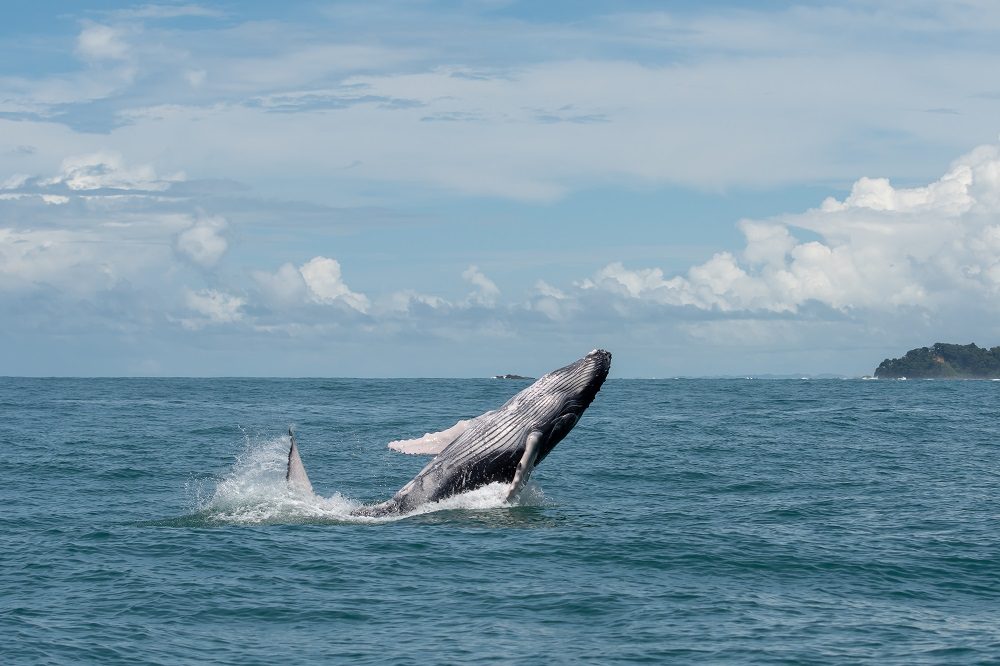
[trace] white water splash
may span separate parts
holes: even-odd
[[[199,503],[199,513],[211,522],[229,524],[270,524],[316,522],[380,523],[445,510],[485,510],[521,505],[534,505],[540,503],[543,497],[540,488],[530,483],[513,503],[504,502],[508,484],[494,483],[436,502],[424,504],[408,514],[376,517],[352,515],[352,511],[362,506],[361,502],[346,497],[338,492],[328,498],[290,486],[285,479],[289,441],[287,435],[260,440],[247,436],[246,446],[230,470],[217,484],[210,498]]]

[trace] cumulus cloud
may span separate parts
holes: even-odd
[[[578,310],[578,306],[575,299],[569,294],[543,280],[537,280],[532,298],[528,308],[541,313],[550,319],[555,320],[565,319]]]
[[[284,306],[293,305],[305,301],[322,304],[341,303],[360,313],[367,313],[370,307],[370,301],[366,295],[351,290],[343,280],[340,263],[335,259],[321,256],[317,256],[297,268],[289,262],[281,266],[275,274],[262,271],[253,272],[253,276],[264,296],[273,304]]]
[[[337,260],[318,255],[300,267],[300,271],[313,300],[323,303],[331,303],[337,301],[343,302],[352,308],[363,313],[367,312],[369,305],[369,300],[365,295],[351,291],[343,280],[340,265]]]
[[[494,282],[484,274],[480,270],[477,265],[470,265],[462,274],[463,279],[470,283],[476,288],[474,292],[469,295],[468,302],[486,307],[491,307],[495,305],[500,294],[500,290]]]
[[[176,241],[176,248],[181,255],[203,268],[211,268],[216,264],[228,248],[228,243],[222,233],[227,225],[225,219],[218,217],[206,217],[198,220],[195,224],[178,235]]]
[[[128,58],[129,48],[120,29],[107,25],[96,23],[87,23],[83,28],[77,38],[76,52],[82,58],[89,61],[116,60],[122,60]]]
[[[522,293],[501,290],[476,264],[466,267],[448,299],[409,288],[369,296],[347,286],[340,261],[323,255],[252,274],[254,288],[229,281],[226,289],[212,288],[215,277],[189,267],[214,268],[229,251],[224,217],[188,212],[180,197],[151,198],[157,187],[173,186],[152,167],[137,167],[118,156],[95,153],[65,160],[57,176],[46,180],[17,174],[0,180],[0,197],[34,197],[1,204],[10,210],[31,211],[38,228],[0,228],[0,291],[9,302],[58,298],[84,304],[115,301],[115,317],[149,297],[170,308],[165,316],[190,331],[229,325],[246,335],[319,335],[335,329],[346,336],[465,340],[495,336],[552,338],[567,331],[603,341],[616,334],[628,344],[653,348],[667,339],[703,346],[739,345],[765,353],[769,345],[810,346],[855,335],[854,341],[906,329],[923,320],[936,337],[955,311],[1000,330],[992,305],[1000,294],[1000,145],[987,145],[960,157],[940,178],[920,187],[898,187],[886,178],[859,178],[846,196],[828,199],[813,209],[764,220],[740,220],[741,247],[718,252],[688,269],[671,273],[658,266],[609,263],[578,283],[538,281]],[[43,207],[39,196],[64,205]]]
[[[403,290],[392,293],[389,297],[387,303],[387,309],[392,312],[402,313],[411,311],[414,308],[429,308],[432,310],[443,310],[453,306],[446,299],[436,296],[420,293],[414,290]]]
[[[272,304],[280,306],[287,306],[305,301],[308,292],[305,280],[299,269],[290,263],[285,263],[274,273],[263,271],[254,271],[253,276],[264,297]]]
[[[691,307],[722,312],[755,311],[795,313],[811,301],[842,312],[864,309],[907,307],[935,310],[960,298],[977,304],[1000,294],[1000,146],[990,145],[978,148],[956,161],[944,176],[924,187],[896,188],[885,178],[860,178],[844,200],[827,199],[819,208],[769,221],[743,221],[739,224],[747,243],[741,253],[721,252],[682,275],[667,278],[659,268],[628,269],[620,263],[611,263],[578,285],[585,290],[597,289],[665,305]],[[819,235],[819,240],[801,241],[794,236],[797,228]]]
[[[194,318],[181,319],[182,325],[190,329],[197,329],[209,324],[221,324],[234,323],[243,320],[244,316],[242,309],[247,301],[243,298],[212,289],[203,289],[198,291],[188,290],[185,294],[185,306],[201,316]]]

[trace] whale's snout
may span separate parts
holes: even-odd
[[[577,361],[563,368],[552,373],[557,378],[557,383],[565,397],[564,412],[574,412],[578,417],[588,407],[602,386],[608,375],[611,364],[611,353],[603,349],[595,349]]]
[[[587,384],[585,392],[591,393],[590,400],[603,384],[610,370],[612,354],[608,351],[603,349],[595,349],[588,354],[579,362],[580,366],[579,370],[586,374]]]
[[[610,368],[612,355],[609,351],[602,349],[595,349],[584,358],[592,360],[592,362],[596,364],[598,370],[602,370],[606,374]]]

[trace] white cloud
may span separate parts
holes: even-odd
[[[181,254],[203,268],[211,268],[216,264],[228,248],[228,243],[222,233],[227,225],[225,219],[218,217],[204,217],[198,219],[195,224],[178,235],[176,241],[176,248]]]
[[[69,197],[61,195],[35,193],[15,192],[4,192],[0,194],[0,201],[14,201],[27,199],[31,199],[36,197],[46,204],[51,205],[63,205],[70,201]]]
[[[194,4],[181,5],[177,4],[148,4],[132,8],[113,11],[113,15],[118,18],[127,19],[165,19],[187,17],[216,18],[223,16],[223,12]]]
[[[957,215],[968,211],[975,202],[970,190],[973,180],[973,170],[969,164],[960,163],[937,181],[925,187],[895,189],[887,178],[861,178],[854,185],[849,196],[841,203],[830,197],[821,205],[824,212],[833,212],[851,209],[867,209],[875,211],[912,212],[936,212],[946,215]]]
[[[954,307],[985,319],[1000,292],[1000,162],[995,145],[979,148],[925,187],[896,187],[893,183],[929,182],[956,145],[971,145],[996,132],[997,89],[982,75],[997,58],[989,36],[1000,23],[989,4],[892,3],[767,11],[704,11],[583,17],[567,24],[498,21],[475,15],[474,2],[440,15],[417,6],[389,11],[340,5],[332,33],[319,12],[312,26],[287,18],[243,21],[237,9],[224,24],[182,21],[159,26],[154,19],[217,14],[196,5],[149,5],[109,12],[81,25],[75,53],[86,63],[76,72],[0,76],[1,135],[15,138],[0,147],[0,190],[5,228],[0,244],[0,283],[3,289],[50,288],[87,297],[120,284],[154,293],[161,275],[181,276],[167,290],[177,302],[191,302],[265,331],[273,324],[256,300],[288,308],[286,327],[338,320],[321,305],[338,304],[415,330],[472,329],[494,319],[511,331],[535,325],[583,330],[600,317],[616,330],[639,319],[696,319],[686,332],[707,344],[730,337],[753,319],[755,339],[775,338],[814,315],[853,321],[883,310],[909,322]],[[386,295],[356,293],[346,285],[339,261],[323,257],[251,274],[256,286],[243,298],[201,288],[207,276],[181,261],[210,269],[231,251],[224,228],[182,201],[180,187],[156,200],[183,178],[182,165],[201,178],[239,181],[257,196],[383,206],[437,201],[442,192],[547,201],[584,188],[648,188],[673,183],[705,189],[795,183],[840,188],[861,173],[894,177],[858,179],[849,195],[800,214],[739,223],[745,241],[685,270],[620,261],[594,245],[595,273],[578,285],[540,283],[526,294],[501,289],[474,265],[463,272],[468,298],[460,285],[448,299],[389,284]],[[475,71],[453,57],[471,44],[479,55]],[[205,198],[205,209],[232,203]],[[7,174],[54,174],[49,180]],[[198,197],[199,186],[189,186],[182,196]],[[959,48],[953,35],[971,35]]]
[[[151,165],[127,166],[122,154],[112,151],[101,151],[93,153],[68,157],[62,161],[59,176],[42,181],[44,185],[65,184],[70,190],[83,191],[102,189],[165,191],[174,183],[185,180],[185,175],[181,172],[166,176],[159,176]]]
[[[14,190],[19,189],[25,185],[31,177],[25,174],[14,174],[3,181],[0,185],[0,190]]]
[[[725,251],[688,270],[686,275],[666,278],[660,268],[629,269],[613,262],[579,285],[585,289],[602,289],[625,297],[667,305],[730,312],[738,311],[797,312],[810,301],[844,312],[865,309],[915,307],[935,312],[961,298],[977,311],[1000,293],[1000,145],[982,146],[956,161],[942,178],[922,188],[894,188],[887,179],[861,178],[844,201],[826,200],[820,208],[766,222],[743,221],[740,225],[747,243],[740,257]],[[818,234],[821,239],[803,242],[793,237],[796,227]]]
[[[580,288],[589,289],[598,287],[627,296],[634,298],[641,298],[667,286],[662,269],[657,268],[633,270],[627,270],[621,262],[613,262],[597,272],[593,279],[588,278],[579,283]]]
[[[559,289],[542,280],[538,280],[535,285],[535,290],[539,296],[556,299],[557,300],[563,300],[567,298],[566,293]]]
[[[955,29],[982,36],[998,23],[995,8],[897,4],[865,7],[851,6],[727,11],[626,12],[604,17],[581,10],[570,26],[525,20],[514,29],[465,5],[440,15],[421,10],[367,11],[355,6],[308,26],[294,20],[242,21],[237,10],[224,25],[199,22],[197,30],[143,20],[182,15],[203,16],[216,12],[193,4],[146,5],[107,14],[106,22],[82,26],[80,52],[117,63],[116,56],[134,59],[138,74],[131,80],[97,81],[91,67],[80,75],[0,82],[11,102],[60,122],[88,121],[101,114],[112,129],[106,147],[153,160],[165,153],[189,155],[191,164],[210,165],[215,174],[267,187],[284,188],[290,165],[302,164],[302,175],[328,169],[332,153],[363,165],[352,174],[336,174],[347,192],[357,179],[435,187],[483,195],[546,201],[595,184],[677,183],[705,188],[809,182],[829,184],[856,177],[861,165],[902,178],[927,177],[929,167],[958,145],[971,145],[995,129],[995,90],[978,73],[997,58],[986,40],[969,40],[960,48],[938,36]],[[361,108],[304,108],[296,122],[253,105],[256,99],[334,89],[373,99]],[[369,27],[358,35],[380,34],[378,42],[332,38],[323,21]],[[480,70],[454,59],[472,43],[483,50]],[[169,118],[143,117],[143,110],[169,104],[182,110]],[[106,98],[103,110],[65,108],[67,102]],[[380,108],[378,99],[409,100],[414,108]],[[925,110],[952,106],[960,115],[930,114]],[[916,47],[915,34],[936,37]],[[442,21],[462,29],[442,32]]]
[[[421,306],[435,310],[444,310],[452,307],[451,303],[440,297],[420,293],[413,290],[401,290],[391,294],[385,307],[392,312],[401,313],[410,312],[415,305]]]
[[[477,289],[467,297],[468,302],[487,307],[491,307],[495,305],[500,294],[500,290],[495,283],[480,271],[478,267],[474,265],[470,265],[462,274],[463,279],[472,284]]]
[[[317,256],[297,268],[289,262],[280,267],[276,273],[257,271],[253,273],[253,277],[262,293],[272,304],[280,306],[291,306],[305,301],[322,304],[341,303],[361,313],[367,313],[371,305],[368,297],[363,294],[352,291],[343,280],[341,266],[337,260],[321,256]]]
[[[307,295],[307,288],[305,280],[300,270],[290,263],[285,263],[274,274],[264,271],[254,271],[253,276],[265,298],[271,303],[282,307],[305,302]]]
[[[869,167],[904,178],[927,178],[928,169],[957,145],[970,145],[995,128],[995,90],[978,73],[997,58],[985,41],[970,40],[960,49],[948,40],[933,39],[916,49],[913,36],[968,29],[981,36],[997,23],[997,11],[978,7],[961,12],[928,4],[921,6],[791,8],[787,10],[636,12],[587,17],[564,26],[524,21],[513,30],[466,8],[447,12],[444,19],[462,30],[440,31],[442,17],[416,9],[369,13],[356,7],[329,20],[365,23],[379,43],[337,40],[324,27],[287,21],[229,21],[192,30],[140,21],[161,17],[215,13],[198,5],[148,5],[107,15],[119,24],[86,23],[80,35],[79,52],[94,60],[135,64],[135,73],[108,78],[91,68],[78,75],[0,81],[10,104],[47,116],[53,135],[61,122],[91,121],[94,113],[107,116],[106,147],[150,161],[164,154],[181,154],[200,168],[286,195],[289,174],[335,182],[324,188],[302,186],[314,200],[359,191],[355,182],[404,183],[472,194],[547,201],[593,185],[679,184],[711,189],[735,186],[842,182]],[[475,71],[453,57],[474,43],[488,62]],[[260,101],[300,99],[295,123]],[[79,113],[66,103],[106,98],[105,111]],[[359,168],[330,177],[330,155]],[[39,158],[52,157],[65,143],[46,141]],[[315,104],[316,93],[331,93],[332,105]],[[925,112],[951,106],[959,115]],[[346,95],[366,103],[336,105]]]
[[[307,286],[313,300],[323,303],[329,303],[340,301],[361,313],[367,313],[370,304],[369,300],[365,295],[351,291],[342,279],[340,263],[336,260],[318,255],[301,266],[299,270]]]
[[[154,200],[176,183],[184,179],[184,174],[179,172],[167,177],[158,175],[151,165],[128,166],[121,154],[109,151],[100,151],[80,155],[74,155],[62,159],[58,175],[48,177],[32,176],[21,173],[13,175],[0,182],[0,201],[12,201],[37,199],[49,205],[64,205],[76,200],[94,205],[112,205],[127,198]]]
[[[77,54],[89,61],[114,60],[123,60],[127,58],[129,53],[129,48],[120,29],[111,26],[95,23],[88,23],[83,28],[77,38]]]
[[[567,319],[579,309],[577,302],[571,295],[542,280],[538,280],[535,285],[533,297],[529,304],[529,308],[543,314],[550,319],[555,320]]]
[[[194,319],[183,319],[182,323],[186,328],[193,329],[200,328],[208,324],[223,324],[240,322],[245,318],[242,309],[246,303],[244,298],[232,295],[213,289],[204,289],[197,291],[188,290],[185,294],[185,304],[191,310],[202,316]]]
[[[101,230],[25,230],[0,227],[0,291],[22,291],[48,288],[80,297],[88,297],[96,293],[111,289],[127,281],[142,280],[145,273],[152,269],[161,269],[170,264],[160,245],[132,241]]]

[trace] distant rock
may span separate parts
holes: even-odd
[[[493,377],[494,379],[515,380],[531,380],[535,378],[531,377],[523,376],[515,374],[505,374],[501,375],[496,375]]]
[[[902,358],[886,359],[879,365],[874,374],[875,378],[895,379],[916,378],[963,379],[988,379],[1000,377],[1000,346],[989,349],[979,347],[973,343],[966,345],[936,343],[931,347],[924,347],[910,350]]]

